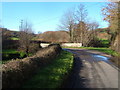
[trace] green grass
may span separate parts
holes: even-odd
[[[9,39],[14,40],[18,40],[20,39],[16,37],[12,37]]]
[[[18,51],[14,49],[8,49],[6,50],[2,50],[2,53],[5,55],[3,59],[2,57],[2,61],[0,61],[0,65],[1,63],[4,64],[11,60],[11,57],[12,59],[15,58],[22,58],[27,54],[24,52]],[[13,57],[12,58],[10,54],[21,54],[19,56]],[[31,52],[30,54],[29,52],[28,56],[32,56]]]
[[[13,54],[18,53],[20,52],[14,49],[8,49],[6,50],[2,50],[2,53],[6,53],[11,54],[9,53]]]
[[[8,49],[6,50],[2,50],[2,53],[10,55],[8,54],[14,54],[19,53],[21,58],[22,57],[27,53],[19,51],[18,51],[14,49]],[[31,54],[28,54],[28,56],[31,56]]]
[[[14,40],[21,40],[17,37],[12,37],[9,39]],[[36,40],[37,38],[38,37],[33,37],[32,41],[33,40]]]
[[[99,39],[101,42],[101,46],[104,47],[109,47],[110,45],[110,41],[106,39]]]
[[[33,37],[32,40],[34,40],[39,39],[37,37]]]
[[[20,51],[18,51],[14,49],[9,49],[5,50],[2,50],[2,53],[7,54],[14,54],[19,53],[21,57],[25,55],[27,53]],[[33,54],[32,53],[28,53],[28,56],[32,56]]]
[[[70,53],[66,51],[62,51],[60,55],[54,60],[53,59],[52,63],[43,68],[38,70],[38,73],[34,76],[28,81],[24,84],[23,88],[58,88],[61,84],[63,81],[65,75],[69,73],[69,72],[72,68],[73,62],[73,55]]]
[[[110,59],[111,63],[112,62],[118,67],[120,68],[120,61],[117,59],[120,58],[120,53],[116,53],[118,52],[112,50],[109,48],[104,48],[98,47],[100,48],[92,47],[73,47],[75,48],[82,49],[95,50],[108,54],[113,56],[114,57],[116,58]],[[71,47],[62,47],[65,48],[73,48]]]
[[[79,48],[83,49],[96,50],[110,55],[115,56],[120,56],[120,54],[114,51],[109,48],[96,47],[62,47],[65,48],[76,48],[81,49]]]
[[[85,49],[94,50],[100,51],[113,56],[119,56],[119,54],[118,53],[114,51],[109,48],[97,48],[93,47],[89,47]]]

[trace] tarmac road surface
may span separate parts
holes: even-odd
[[[83,49],[63,49],[73,53],[75,57],[74,61],[73,70],[68,79],[63,87],[66,88],[116,88],[118,90],[118,73],[119,71],[117,67],[112,64],[109,60],[109,59],[111,56],[100,52],[98,51],[89,50]]]

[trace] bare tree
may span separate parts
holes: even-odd
[[[87,18],[88,20],[87,15],[88,14],[86,9],[84,5],[82,4],[81,4],[76,8],[72,9],[65,13],[62,19],[61,23],[60,28],[62,28],[62,30],[66,30],[69,31],[70,35],[70,41],[73,42],[81,43],[84,45],[82,46],[87,46],[89,42],[90,42],[93,37],[94,35],[95,37],[95,33],[94,28],[95,30],[98,26],[98,24],[96,22],[88,23]]]
[[[76,28],[74,31],[76,34],[77,42],[81,42],[83,45],[84,46],[88,46],[88,45],[91,41],[92,40],[93,40],[96,35],[96,29],[98,28],[99,24],[95,21],[93,21],[89,23],[87,15],[88,15],[88,14],[87,10],[83,4],[80,4],[77,8],[75,14]]]
[[[89,24],[89,28],[92,32],[92,37],[90,37],[94,40],[96,36],[97,35],[96,30],[99,26],[99,24],[95,21],[94,21]]]
[[[87,10],[83,4],[81,4],[77,7],[75,17],[78,22],[85,22],[87,18],[87,14],[88,14]]]
[[[70,38],[70,42],[73,42],[73,32],[75,20],[74,19],[74,8],[73,8],[69,10],[63,15],[63,16],[61,20],[61,25],[59,25],[60,30],[70,31],[69,32]]]
[[[23,20],[25,21],[21,20],[21,24],[19,28],[20,28],[20,36],[19,34],[20,42],[20,48],[22,48],[26,53],[27,55],[29,52],[31,43],[32,37],[33,39],[32,33],[33,33],[32,29],[32,25],[26,20],[27,21]]]
[[[86,31],[87,27],[86,26],[87,12],[87,11],[84,5],[82,4],[81,4],[76,8],[75,15],[75,23],[76,23],[75,27],[76,29],[74,31],[74,36],[76,40],[76,42],[80,42],[83,43],[84,41],[84,36],[86,35],[84,35]]]
[[[70,41],[73,42],[81,42],[82,44],[83,40],[83,35],[85,27],[82,26],[85,26],[85,22],[87,15],[87,10],[86,10],[84,5],[80,4],[77,8],[73,8],[68,10],[64,15],[62,18],[61,22],[60,29],[69,31],[70,37]]]
[[[93,22],[88,23],[86,27],[87,27],[87,31],[85,33],[86,36],[84,38],[84,45],[86,46],[94,46],[95,43],[96,45],[97,35],[97,29],[99,25],[96,21],[91,21]],[[92,45],[92,44],[93,44],[94,45]]]

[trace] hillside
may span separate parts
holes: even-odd
[[[69,36],[68,32],[64,31],[48,31],[46,32],[45,32],[41,34],[37,35],[38,40],[49,42],[69,42],[70,37]]]
[[[38,34],[37,36],[37,40],[39,40],[49,42],[69,42],[70,38],[69,33],[66,31],[48,31],[41,34]],[[109,29],[107,28],[100,28],[96,30],[97,34],[97,37],[101,39],[106,39],[106,40],[110,38],[108,37],[110,37],[108,33]]]
[[[70,38],[69,33],[66,31],[49,31],[45,32],[41,34],[33,34],[35,38],[36,36],[35,40],[37,37],[37,41],[38,40],[49,42],[69,42]],[[20,33],[19,31],[13,31],[6,28],[1,28],[0,30],[2,30],[2,33],[3,39],[7,37],[12,38],[18,38]],[[100,28],[96,30],[97,33],[97,37],[101,39],[109,39],[110,37],[111,36],[107,33],[109,33],[109,29],[107,28]]]
[[[2,39],[7,39],[5,38],[10,39],[18,39],[19,37],[20,31],[16,31],[10,30],[6,28],[0,28],[0,32],[2,32]],[[37,36],[35,34],[31,34],[35,37]]]
[[[107,28],[100,28],[96,30],[97,32],[97,37],[101,39],[106,39],[107,41],[110,37],[109,33],[109,29]]]

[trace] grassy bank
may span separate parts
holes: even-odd
[[[11,60],[11,59],[22,58],[26,57],[26,53],[24,52],[18,51],[14,49],[5,49],[7,50],[2,50],[2,61],[0,61],[0,63],[4,63],[3,64]],[[30,56],[32,54],[27,55]]]
[[[64,48],[71,48],[84,49],[95,50],[100,51],[107,54],[114,56],[120,56],[120,54],[114,51],[109,48],[96,47],[61,47]]]
[[[96,50],[101,52],[114,56],[109,60],[112,62],[118,67],[120,68],[120,60],[119,62],[120,57],[120,53],[116,53],[118,52],[112,50],[109,48],[100,48],[90,47],[86,47],[86,49],[92,50]]]
[[[20,52],[14,49],[8,49],[6,50],[2,50],[2,53],[9,53],[7,54],[11,53],[13,54],[16,53]]]
[[[119,54],[115,51],[114,51],[109,48],[104,48],[98,47],[100,48],[92,47],[81,47],[83,48],[91,50],[95,50],[100,51],[113,56],[119,56]]]
[[[61,53],[55,60],[54,59],[52,63],[43,68],[39,69],[37,74],[31,78],[31,79],[24,84],[23,88],[58,88],[62,83],[65,76],[66,75],[67,75],[72,68],[73,62],[73,55],[70,53],[66,51],[61,51]]]

